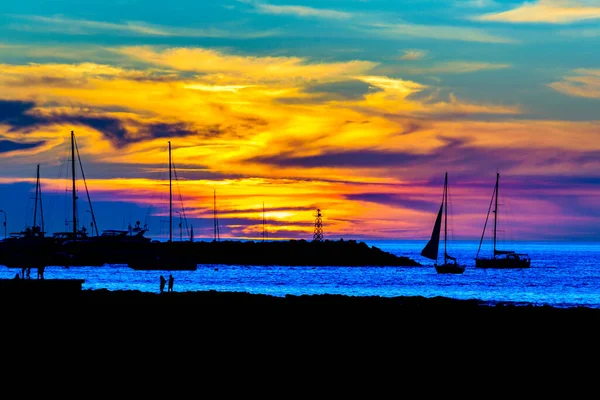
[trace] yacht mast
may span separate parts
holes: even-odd
[[[214,189],[214,239],[215,241],[219,241],[220,237],[219,232],[218,220],[216,204],[216,189]]]
[[[77,219],[76,198],[77,200],[76,191],[76,186],[75,171],[76,173],[75,164],[75,154],[74,135],[74,131],[71,131],[71,155],[72,189],[72,210],[73,216],[72,214],[73,222],[73,240],[77,240]]]
[[[42,193],[40,177],[39,170],[39,163],[38,166],[38,185],[39,191],[38,189],[39,197],[40,212],[41,226],[41,233],[43,236],[45,231],[44,222],[43,204],[42,201]]]
[[[498,200],[499,178],[499,173],[497,173],[497,176],[495,190],[495,202],[494,219],[493,240],[493,257],[496,258],[496,251],[497,229],[498,207]]]
[[[34,212],[33,227],[35,228],[37,225],[37,208],[39,192],[40,179],[39,168],[39,164],[37,165],[36,186],[35,197],[34,208]]]
[[[170,141],[168,142],[169,148],[169,242],[172,242],[172,172],[171,151],[171,143]]]
[[[84,171],[76,140],[74,140],[75,147],[75,151],[77,155],[77,158],[80,169],[83,182],[88,202],[89,210],[86,210],[91,214],[93,230],[92,231],[92,236],[95,228],[97,237],[99,234],[97,225],[93,208],[90,195],[88,189]]]
[[[263,204],[263,217],[262,226],[263,224],[262,240],[264,243],[265,237],[265,210],[264,201]]]
[[[448,182],[447,171],[445,175],[444,194],[444,265],[447,264],[447,211],[448,205],[447,207],[448,186]]]

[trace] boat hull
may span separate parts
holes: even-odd
[[[530,259],[519,259],[497,258],[492,258],[488,259],[484,258],[475,259],[476,263],[475,264],[476,268],[499,269],[511,269],[530,268]]]
[[[165,243],[153,242],[138,246],[135,252],[130,253],[127,263],[128,267],[134,270],[140,270],[189,271],[193,271],[197,269],[198,263],[193,254],[193,243],[189,242],[169,242]]]
[[[435,265],[436,272],[440,274],[461,274],[465,271],[465,267],[466,266],[457,264],[451,263],[453,264],[445,264]]]

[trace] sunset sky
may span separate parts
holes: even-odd
[[[179,238],[178,218],[184,213],[197,238],[212,238],[214,190],[216,194],[221,238],[258,238],[262,236],[263,204],[269,239],[312,238],[316,208],[322,209],[325,239],[428,239],[442,196],[444,173],[448,171],[453,235],[459,239],[480,239],[496,177],[500,173],[500,219],[507,224],[503,233],[516,240],[600,240],[600,0],[402,0],[328,0],[118,1],[4,1],[0,11],[0,207],[7,217],[9,233],[31,225],[36,166],[40,164],[46,232],[70,229],[67,174],[71,131],[74,131],[99,229],[121,229],[137,220],[148,224],[150,238],[168,234],[168,141],[178,179],[174,185],[174,238]],[[79,221],[89,226],[90,216],[83,184],[79,182]]]

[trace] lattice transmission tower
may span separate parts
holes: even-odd
[[[315,226],[313,238],[313,241],[323,241],[323,230],[322,217],[321,210],[317,209],[316,217],[315,222]]]

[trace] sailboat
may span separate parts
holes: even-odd
[[[40,165],[37,165],[37,174],[35,192],[35,202],[33,216],[33,225],[26,227],[23,231],[10,233],[11,236],[1,241],[0,246],[0,264],[4,265],[9,268],[21,268],[25,279],[25,271],[34,268],[38,268],[38,277],[43,277],[43,268],[52,264],[57,244],[54,239],[45,235],[44,227],[41,186],[40,181]],[[38,209],[40,214],[38,219]]]
[[[73,130],[71,132],[71,162],[72,184],[72,231],[66,231],[54,232],[51,237],[47,236],[44,227],[39,164],[37,168],[36,191],[33,226],[22,232],[11,234],[11,238],[8,238],[6,242],[9,246],[9,250],[5,251],[9,254],[10,260],[6,263],[23,268],[37,267],[39,272],[43,272],[43,268],[47,266],[100,266],[104,263],[88,257],[84,259],[75,257],[68,249],[89,238],[85,227],[78,228],[77,218],[76,169],[75,164],[76,144]],[[93,223],[97,233],[97,226],[86,183],[86,192]],[[38,204],[41,225],[38,225]],[[79,158],[79,163],[83,176],[83,167]]]
[[[168,142],[169,162],[169,240],[163,243],[158,241],[153,241],[139,247],[135,254],[129,259],[127,264],[129,268],[136,270],[197,270],[197,264],[193,259],[193,241],[185,241],[173,242],[173,231],[172,233],[173,220],[172,172],[171,142]]]
[[[72,210],[72,231],[60,232],[55,232],[53,238],[62,244],[57,254],[58,265],[71,266],[101,266],[108,263],[116,264],[124,262],[132,245],[143,244],[151,240],[144,236],[148,229],[141,226],[138,220],[136,226],[127,230],[117,230],[113,229],[103,230],[102,234],[98,235],[98,228],[81,160],[73,131],[71,131],[71,182],[72,188],[71,192]],[[76,177],[76,156],[78,161],[85,189],[92,221],[92,236],[88,235],[85,227],[79,228],[78,223]]]
[[[87,239],[88,237],[87,231],[85,227],[79,229],[78,224],[77,202],[76,175],[76,144],[74,131],[71,131],[70,140],[71,138],[71,183],[72,187],[71,192],[72,210],[72,231],[54,232],[53,237],[57,240],[62,241],[65,243],[76,242],[79,240]],[[77,155],[84,182],[93,225],[97,234],[97,226],[93,210],[91,201],[83,173],[83,168],[77,147]]]
[[[499,182],[500,174],[497,172],[495,186],[485,222],[477,254],[475,258],[476,266],[478,268],[526,268],[530,267],[530,257],[524,253],[517,253],[511,250],[497,250],[497,227],[499,211],[498,208],[498,200]],[[493,252],[491,257],[480,257],[480,253],[482,244],[490,214],[492,204],[494,204],[493,247]]]
[[[456,258],[447,254],[447,232],[448,188],[448,175],[446,171],[442,201],[432,232],[431,238],[423,249],[421,253],[422,256],[435,261],[435,268],[437,273],[443,273],[462,274],[466,266],[458,264]],[[442,216],[444,220],[444,254],[443,263],[438,264],[438,253],[442,222]]]

